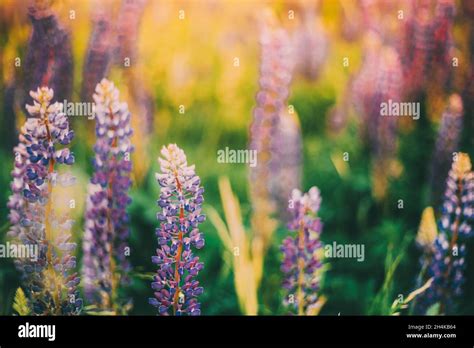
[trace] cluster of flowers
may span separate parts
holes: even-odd
[[[361,69],[353,81],[352,88],[353,98],[357,112],[362,117],[361,128],[362,137],[367,140],[368,145],[374,157],[372,165],[374,182],[373,191],[375,197],[380,198],[385,195],[389,171],[385,170],[396,155],[397,145],[397,131],[398,121],[397,117],[381,117],[381,104],[391,101],[396,103],[401,101],[403,84],[401,64],[396,50],[389,46],[384,45],[381,38],[375,31],[366,36],[365,46],[366,50]]]
[[[156,178],[161,188],[160,198],[157,202],[161,210],[157,215],[160,224],[156,231],[159,246],[157,250],[157,255],[152,257],[152,262],[159,266],[152,285],[154,291],[154,297],[149,299],[149,303],[157,308],[160,315],[201,315],[200,304],[196,297],[203,293],[203,289],[195,278],[204,266],[193,253],[192,247],[199,249],[204,246],[203,236],[198,227],[206,218],[201,212],[204,191],[199,178],[195,172],[194,165],[189,166],[184,151],[174,144],[171,144],[161,150],[162,158],[159,158],[161,173],[156,173]]]
[[[444,87],[448,81],[449,83],[451,61],[453,54],[454,43],[453,40],[453,26],[455,11],[455,0],[442,0],[435,2],[414,2],[410,3],[410,11],[407,11],[409,16],[401,32],[402,34],[398,49],[402,58],[404,74],[407,78],[405,85],[407,94],[414,94],[418,93],[427,85],[428,81],[434,81]]]
[[[441,204],[444,188],[444,182],[451,166],[453,155],[458,149],[463,125],[463,103],[461,97],[457,94],[452,94],[449,99],[448,104],[441,116],[441,121],[431,163],[430,174],[431,198],[433,206],[438,206]]]
[[[13,226],[9,234],[19,242],[29,246],[37,247],[37,257],[16,260],[17,267],[21,270],[24,285],[27,289],[32,313],[36,315],[54,314],[65,315],[79,314],[83,305],[77,287],[80,280],[74,271],[76,260],[72,253],[77,245],[71,242],[70,230],[74,222],[66,216],[58,216],[53,209],[54,188],[58,185],[68,186],[74,183],[74,178],[67,173],[59,174],[56,168],[58,164],[69,165],[74,164],[74,156],[67,147],[75,135],[69,128],[68,120],[62,111],[63,106],[59,103],[51,103],[53,96],[53,90],[43,87],[34,92],[29,92],[35,103],[26,107],[30,115],[22,129],[19,144],[15,149],[15,167],[13,171],[12,195],[9,200],[10,220]]]
[[[72,76],[73,70],[73,60],[70,33],[61,25],[57,16],[51,8],[51,2],[41,1],[31,1],[28,7],[28,12],[32,25],[32,34],[28,44],[27,53],[25,61],[25,87],[29,90],[35,89],[38,85],[43,86],[47,86],[55,91],[54,100],[62,101],[71,97],[73,86],[73,81]],[[29,102],[26,95],[25,103]]]
[[[472,237],[472,225],[474,221],[474,174],[468,154],[458,153],[458,158],[454,161],[446,182],[446,188],[441,215],[438,223],[439,233],[430,247],[431,256],[425,279],[433,278],[433,282],[430,288],[421,296],[416,305],[416,311],[421,314],[425,314],[432,305],[439,304],[439,314],[453,313],[455,300],[462,292],[462,286],[464,282],[464,277],[466,246],[465,244],[468,238]]]
[[[84,258],[83,278],[86,295],[89,301],[103,308],[109,308],[113,305],[111,299],[118,282],[125,283],[127,279],[126,275],[130,269],[130,265],[126,253],[129,230],[128,226],[129,218],[126,208],[131,202],[128,192],[131,185],[130,173],[132,168],[131,155],[133,148],[130,139],[132,132],[130,124],[130,115],[127,104],[119,101],[119,92],[112,82],[104,79],[96,86],[96,92],[93,97],[95,102],[96,134],[97,140],[94,147],[95,157],[93,164],[95,171],[90,183],[87,204],[85,232],[83,244]]]
[[[318,293],[320,281],[320,272],[322,264],[321,259],[321,254],[322,244],[319,238],[323,227],[321,221],[317,216],[321,203],[321,198],[319,189],[313,186],[307,193],[303,194],[297,189],[293,190],[290,200],[290,212],[292,217],[288,227],[295,235],[286,238],[283,242],[281,249],[283,253],[284,257],[281,269],[286,275],[283,285],[285,289],[289,291],[289,296],[285,299],[285,303],[291,307],[297,315],[308,315],[314,312],[318,304]]]
[[[296,16],[301,18],[298,26],[295,31],[293,37],[295,68],[296,71],[309,80],[316,80],[320,75],[322,67],[328,56],[329,41],[322,22],[316,3],[310,2],[305,3],[301,3],[300,13]]]
[[[280,28],[272,28],[270,24],[265,23],[262,27],[260,42],[261,46],[261,60],[259,84],[260,88],[256,98],[257,104],[253,112],[253,120],[250,130],[250,149],[257,151],[258,165],[253,168],[250,173],[251,192],[256,198],[253,203],[258,203],[258,198],[270,199],[269,187],[270,169],[272,165],[272,161],[278,163],[275,153],[281,149],[275,143],[279,126],[280,115],[286,111],[287,106],[286,102],[288,97],[293,65],[290,38],[287,32]]]
[[[27,120],[20,136],[20,143],[15,149],[15,166],[13,171],[12,194],[9,201],[11,228],[8,235],[24,245],[37,246],[39,251],[37,259],[18,259],[15,264],[22,273],[32,313],[38,315],[56,315],[79,314],[83,306],[77,289],[80,279],[73,270],[76,266],[76,260],[73,254],[76,245],[70,241],[73,221],[64,216],[57,216],[53,199],[55,185],[69,186],[75,179],[69,174],[59,174],[56,167],[60,164],[69,165],[74,164],[74,156],[67,147],[74,135],[62,110],[62,103],[51,103],[53,90],[43,87],[31,93],[35,105],[26,105],[31,117]],[[84,286],[88,301],[101,309],[113,309],[116,299],[114,291],[120,280],[127,281],[126,273],[131,269],[125,254],[129,219],[126,209],[130,202],[129,196],[132,146],[131,141],[130,113],[126,104],[119,102],[119,92],[111,82],[105,79],[96,86],[95,102],[96,136],[94,167],[95,171],[89,186],[83,247],[84,253]],[[204,239],[197,226],[206,218],[201,212],[204,191],[192,165],[188,166],[184,152],[174,144],[162,149],[163,158],[159,158],[162,173],[155,175],[162,189],[158,204],[163,210],[157,215],[161,226],[156,230],[159,246],[157,253],[152,259],[159,267],[152,286],[156,295],[149,302],[158,308],[159,314],[199,315],[201,311],[197,297],[204,291],[195,278],[203,266],[198,257],[193,255],[192,246],[200,250],[204,245]]]
[[[362,119],[361,124],[365,127],[362,131],[376,157],[390,157],[394,153],[397,120],[393,117],[380,117],[381,111],[381,103],[390,101],[397,102],[401,101],[403,84],[401,64],[397,52],[392,48],[383,44],[380,36],[377,33],[373,32],[366,36],[365,45],[366,49],[361,69],[353,82],[353,96],[356,108]]]

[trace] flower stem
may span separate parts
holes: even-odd
[[[181,228],[184,224],[184,208],[180,202],[179,220],[180,222],[180,229],[178,236],[178,247],[175,259],[175,274],[174,274],[176,282],[176,291],[173,298],[173,312],[175,316],[178,305],[180,290],[180,281],[179,266],[181,262],[182,248],[183,233],[181,230]],[[182,187],[177,176],[177,173],[175,173],[176,184],[180,197],[182,196]]]
[[[48,188],[47,186],[48,196],[47,194],[48,200],[45,209],[45,237],[48,243],[47,256],[47,264],[48,262],[47,270],[54,285],[54,294],[53,299],[54,303],[55,313],[56,314],[60,313],[60,297],[61,287],[62,286],[58,285],[56,274],[53,266],[52,245],[53,236],[51,223],[52,205],[52,194],[53,190],[52,181],[52,175],[54,171],[54,167],[55,163],[54,157],[51,157],[49,162],[48,175]],[[49,143],[52,143],[52,139],[49,127],[48,115],[46,114],[44,117],[44,121],[47,134],[47,139]]]

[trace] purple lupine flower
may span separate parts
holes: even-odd
[[[53,98],[58,101],[62,101],[66,99],[70,99],[72,91],[72,80],[73,64],[71,43],[68,31],[61,26],[56,15],[54,14],[49,5],[44,2],[32,2],[28,9],[29,14],[33,27],[32,34],[28,46],[27,55],[25,61],[25,91],[34,90],[41,86],[49,86],[57,93]],[[27,96],[24,101],[27,102]]]
[[[14,175],[24,175],[14,185],[14,195],[18,193],[21,185],[24,199],[20,205],[12,204],[16,210],[19,206],[22,210],[19,215],[17,240],[27,246],[38,248],[37,258],[21,259],[16,260],[16,266],[22,269],[22,276],[33,313],[37,315],[75,315],[81,313],[82,301],[79,297],[78,286],[80,279],[73,271],[76,265],[76,260],[72,253],[76,246],[71,240],[70,230],[74,222],[66,216],[58,216],[54,210],[53,193],[55,185],[70,185],[74,179],[66,173],[59,175],[55,168],[59,164],[71,165],[74,161],[74,156],[65,145],[70,143],[74,134],[69,128],[68,120],[62,111],[63,105],[59,103],[50,104],[53,97],[53,90],[42,86],[35,92],[29,92],[35,104],[25,106],[30,115],[23,127],[18,152],[21,159]],[[16,218],[15,213],[10,216]]]
[[[111,64],[114,35],[114,31],[111,3],[105,2],[98,0],[92,2],[94,12],[92,18],[93,27],[86,54],[83,71],[81,97],[82,100],[91,100],[96,86],[108,73]]]
[[[319,189],[313,186],[307,193],[303,194],[297,189],[293,190],[290,200],[290,206],[289,210],[292,215],[288,228],[294,236],[287,237],[283,242],[281,247],[284,257],[281,269],[286,275],[283,286],[288,291],[288,295],[285,299],[284,303],[289,306],[293,311],[299,315],[308,315],[317,304],[320,279],[319,271],[322,265],[320,256],[317,252],[322,250],[322,244],[320,240],[320,234],[322,230],[322,224],[320,220],[317,216],[321,203],[321,198]]]
[[[445,198],[438,224],[439,233],[433,245],[433,255],[427,271],[426,279],[434,278],[432,285],[421,297],[416,304],[415,311],[421,314],[425,314],[428,308],[433,305],[439,303],[439,314],[451,314],[455,306],[455,300],[461,295],[464,278],[466,247],[466,240],[473,236],[474,208],[474,174],[468,154],[459,153],[457,160],[453,162],[453,166],[448,175],[446,185]]]
[[[430,66],[428,63],[434,46],[432,38],[432,28],[431,17],[428,9],[424,7],[417,9],[416,16],[413,24],[412,55],[413,57],[408,67],[407,76],[409,79],[406,85],[409,92],[413,91],[417,92],[424,86]]]
[[[201,186],[200,178],[195,174],[194,165],[188,166],[184,151],[174,144],[171,144],[161,150],[163,158],[159,158],[161,173],[156,173],[156,178],[161,188],[160,198],[157,202],[161,209],[157,216],[160,224],[156,231],[159,246],[157,250],[157,255],[152,257],[152,262],[159,266],[153,282],[154,297],[149,299],[149,303],[158,309],[159,315],[200,315],[201,311],[197,296],[203,293],[203,289],[195,278],[203,267],[203,263],[199,262],[199,257],[193,255],[192,246],[200,250],[204,245],[204,238],[198,227],[206,218],[201,212],[204,190]]]
[[[124,59],[128,58],[136,68],[131,70],[126,67],[124,71],[130,87],[130,92],[139,110],[141,131],[144,136],[149,135],[153,133],[154,121],[153,123],[154,111],[154,99],[149,89],[143,81],[143,74],[137,57],[140,28],[141,21],[147,2],[146,0],[131,0],[123,2],[118,15],[117,24],[117,36],[119,44],[114,51],[116,60],[118,65],[123,67]]]
[[[125,67],[124,74],[127,81],[131,95],[139,108],[138,117],[142,117],[142,122],[136,124],[143,129],[143,134],[151,134],[153,129],[154,102],[151,94],[140,77],[140,72],[137,68],[138,39],[141,20],[147,0],[130,0],[122,2],[118,15],[114,19],[112,5],[100,1],[94,1],[93,30],[89,42],[84,66],[82,92],[81,93],[82,99],[89,100],[97,83],[108,74],[113,65],[120,68],[124,67],[125,60],[129,60],[131,67]]]
[[[321,68],[325,61],[328,55],[328,51],[329,41],[326,34],[321,20],[316,11],[317,9],[314,3],[307,3],[302,8],[302,20],[295,32],[293,37],[295,48],[295,59],[296,63],[295,70],[307,79],[310,80],[315,80],[321,74]]]
[[[369,147],[374,158],[372,164],[373,176],[373,193],[376,198],[383,198],[386,192],[387,180],[389,173],[386,169],[395,155],[397,147],[397,118],[389,115],[382,115],[382,103],[401,102],[403,84],[401,67],[398,55],[394,49],[389,46],[383,46],[381,39],[374,31],[366,36],[366,44],[367,50],[360,70],[352,85],[353,91],[353,98],[356,109],[361,118],[361,132]]]
[[[28,204],[23,194],[25,183],[26,168],[28,164],[28,155],[26,148],[25,139],[24,137],[20,132],[18,145],[14,149],[14,167],[11,173],[12,179],[13,179],[10,186],[12,193],[9,198],[7,205],[9,212],[8,218],[11,225],[7,233],[8,238],[15,243],[21,243],[19,237],[27,233],[27,227],[24,223],[27,219],[26,211]],[[17,269],[21,274],[23,271],[23,264],[18,259],[15,263]]]
[[[25,105],[30,115],[22,129],[22,132],[26,142],[26,148],[29,162],[26,166],[24,195],[27,200],[32,203],[46,200],[51,193],[46,189],[48,180],[53,180],[52,175],[56,163],[70,165],[74,163],[74,156],[66,146],[58,150],[56,145],[68,145],[74,136],[74,132],[69,129],[69,124],[66,115],[62,112],[63,104],[58,102],[50,104],[53,97],[53,90],[41,86],[36,92],[29,92],[34,99],[34,105]]]
[[[137,39],[139,36],[139,32],[141,19],[144,12],[147,0],[129,0],[122,3],[118,15],[116,27],[117,35],[117,46],[115,50],[116,58],[118,64],[123,65],[124,58],[128,58],[133,62],[136,60],[138,51],[137,45],[138,45]]]
[[[90,183],[87,205],[85,234],[83,243],[84,257],[84,267],[83,271],[85,291],[89,301],[103,308],[111,308],[112,304],[111,299],[118,285],[117,277],[122,284],[128,281],[127,272],[131,269],[126,253],[127,244],[129,233],[129,217],[126,210],[131,201],[128,192],[131,185],[130,175],[132,167],[130,159],[133,148],[130,139],[132,132],[130,125],[130,115],[127,104],[119,102],[119,92],[112,82],[104,79],[96,86],[96,92],[93,97],[95,102],[96,133],[97,139],[94,149],[96,155],[93,163],[95,171]]]
[[[23,195],[24,183],[24,179],[26,172],[26,168],[28,164],[28,154],[26,148],[24,135],[20,134],[19,139],[19,144],[14,149],[14,168],[11,173],[13,180],[11,184],[12,195],[10,197],[7,206],[10,210],[9,216],[9,220],[13,227],[18,226],[23,216],[23,211],[25,207],[25,201]],[[13,236],[16,235],[12,230]]]
[[[273,174],[272,171],[281,166],[279,162],[282,158],[280,145],[278,141],[280,117],[287,112],[287,101],[293,68],[293,59],[291,42],[288,33],[284,29],[272,26],[271,20],[275,17],[269,17],[269,20],[262,25],[260,38],[261,50],[261,56],[259,86],[259,90],[256,96],[256,105],[253,111],[253,119],[250,129],[250,135],[249,150],[256,151],[257,159],[257,165],[250,168],[250,190],[253,212],[253,228],[255,232],[254,243],[261,251],[262,256],[269,244],[274,230],[274,222],[269,220],[271,215],[275,213],[277,208],[276,202],[272,198],[270,179]],[[261,278],[258,273],[255,278]]]
[[[279,119],[278,127],[274,142],[275,147],[279,149],[279,160],[271,163],[271,175],[269,179],[269,188],[272,198],[276,203],[280,215],[286,222],[288,219],[288,202],[287,200],[291,193],[291,188],[298,188],[301,186],[302,158],[302,140],[300,124],[296,112],[290,113],[285,110]]]
[[[454,0],[441,0],[436,3],[435,14],[433,21],[433,29],[434,47],[431,60],[434,72],[434,77],[433,81],[447,89],[448,85],[453,74],[452,61],[454,46],[454,36],[453,31],[456,8]]]
[[[405,87],[405,91],[406,95],[417,95],[430,82],[445,87],[449,79],[452,70],[445,68],[450,65],[450,62],[454,45],[453,36],[453,27],[455,8],[455,4],[453,0],[442,0],[435,3],[429,2],[418,2],[411,11],[414,15],[409,17],[404,28],[404,35],[402,44],[400,48],[400,55],[402,59],[404,74],[406,76]]]
[[[453,155],[458,149],[463,122],[463,106],[461,97],[454,93],[449,99],[448,105],[442,115],[441,122],[439,129],[431,164],[431,175],[430,179],[431,193],[431,199],[434,206],[440,205],[442,200],[443,182],[449,171]]]
[[[367,34],[366,41],[367,50],[360,70],[352,85],[353,91],[353,96],[356,108],[362,119],[360,124],[364,127],[362,130],[374,154],[380,153],[381,156],[385,156],[392,152],[395,146],[394,131],[396,128],[396,117],[381,117],[381,102],[387,103],[390,99],[393,102],[399,102],[401,98],[402,84],[402,79],[401,68],[397,53],[391,47],[383,46],[381,42],[381,38],[374,32]]]

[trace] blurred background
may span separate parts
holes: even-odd
[[[184,1],[149,0],[97,1],[47,1],[3,0],[0,5],[0,194],[0,241],[5,244],[14,146],[18,143],[18,132],[26,117],[24,103],[32,103],[27,92],[46,80],[55,91],[57,100],[89,101],[96,83],[104,76],[112,80],[131,109],[134,132],[133,183],[130,193],[132,283],[122,291],[133,300],[132,315],[156,313],[147,300],[151,296],[150,277],[155,268],[151,261],[157,245],[155,234],[159,187],[153,174],[159,170],[157,160],[161,146],[172,142],[183,148],[205,187],[204,212],[224,216],[218,181],[220,177],[228,177],[239,204],[248,239],[252,239],[252,206],[249,188],[249,165],[216,162],[218,149],[245,149],[248,145],[260,75],[262,25],[283,29],[290,39],[294,65],[287,103],[301,130],[301,189],[306,190],[315,185],[321,190],[322,202],[320,216],[324,224],[321,237],[324,243],[348,243],[365,245],[365,262],[348,259],[328,259],[320,291],[328,299],[321,311],[322,315],[388,314],[380,303],[380,297],[390,302],[416,288],[422,251],[414,243],[423,209],[431,205],[438,212],[452,153],[459,150],[474,156],[473,74],[474,10],[471,1],[361,1],[349,0],[306,1],[208,0]],[[203,315],[248,314],[238,297],[235,283],[247,281],[234,273],[233,252],[226,247],[210,216],[202,225],[207,245],[197,253],[206,265],[199,277],[205,290],[201,298]],[[72,146],[77,161],[71,169],[77,178],[74,234],[80,259],[86,186],[91,176],[95,122],[83,116],[69,119],[76,134]],[[288,234],[283,217],[279,221],[264,258],[262,278],[257,297],[257,314],[284,315],[280,243]],[[421,103],[421,118],[401,117],[379,125],[373,115],[381,100],[398,99]],[[11,315],[13,298],[20,281],[11,259],[0,259],[0,314]],[[468,244],[466,281],[457,314],[474,314],[474,247]],[[398,256],[398,263],[393,275],[386,276]]]

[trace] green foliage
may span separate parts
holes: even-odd
[[[431,316],[434,315],[438,315],[440,308],[440,303],[438,302],[429,307],[426,314]]]
[[[386,272],[384,281],[381,288],[375,298],[369,311],[369,315],[389,315],[393,313],[391,298],[393,298],[394,278],[395,273],[406,251],[407,246],[411,238],[405,238],[400,247],[400,252],[395,256],[393,245],[389,245],[385,262],[385,266]]]
[[[24,292],[20,286],[16,291],[14,299],[13,308],[13,309],[18,315],[22,316],[26,316],[30,314],[30,310],[27,299]]]
[[[371,192],[371,157],[360,136],[358,115],[350,115],[346,128],[335,136],[327,132],[328,111],[340,98],[344,81],[334,78],[333,73],[347,74],[330,62],[325,83],[303,83],[295,79],[289,101],[295,108],[301,121],[304,149],[303,191],[316,184],[320,188],[323,200],[320,213],[325,226],[321,237],[324,243],[357,243],[365,245],[366,255],[364,263],[346,259],[329,259],[330,267],[325,276],[321,291],[329,300],[322,310],[322,315],[385,314],[404,313],[399,303],[393,307],[393,299],[413,291],[420,267],[419,260],[420,252],[414,245],[413,240],[423,208],[427,206],[427,187],[430,163],[437,130],[436,120],[440,115],[427,115],[423,99],[421,119],[412,123],[413,129],[400,130],[397,158],[403,169],[400,177],[391,179],[387,198],[382,202],[375,202]],[[147,161],[151,165],[142,182],[135,182],[131,190],[132,202],[130,207],[132,283],[124,289],[133,299],[134,306],[130,314],[155,315],[154,309],[147,303],[152,291],[150,284],[155,268],[150,259],[158,246],[154,231],[157,226],[156,214],[159,189],[153,174],[159,169],[156,160],[161,146],[170,142],[179,144],[185,151],[200,177],[204,188],[204,210],[212,207],[223,217],[217,182],[219,176],[228,176],[234,192],[240,201],[244,225],[249,226],[248,168],[244,165],[218,164],[215,159],[216,150],[227,146],[238,149],[246,147],[258,77],[258,45],[245,45],[244,50],[253,49],[235,77],[226,70],[227,55],[221,60],[207,56],[215,39],[196,40],[195,44],[204,46],[197,51],[191,49],[193,54],[203,54],[183,65],[192,67],[183,75],[198,76],[195,88],[169,83],[170,76],[181,69],[181,64],[170,70],[166,60],[184,56],[173,45],[172,40],[182,48],[194,43],[152,35],[152,46],[165,47],[169,53],[145,58],[153,80],[152,89],[156,110],[155,129],[146,152],[134,154],[133,161]],[[201,297],[203,315],[233,315],[241,313],[235,291],[234,276],[229,265],[229,256],[222,252],[223,246],[213,225],[208,220],[201,225],[207,245],[197,253],[206,265],[198,277],[206,291]],[[287,234],[285,223],[281,222],[265,260],[264,275],[259,293],[259,314],[283,315],[280,262],[279,244]],[[12,260],[0,259],[0,309],[2,315],[11,314],[13,297],[15,297],[13,309],[17,314],[25,313],[19,287],[20,281]],[[77,135],[72,145],[76,160],[75,169],[85,176],[91,175],[93,124],[78,118],[73,120],[73,127]],[[12,146],[0,137],[0,239],[3,244],[6,239],[9,189],[13,159]],[[468,256],[465,287],[458,314],[474,314],[474,276],[474,258]],[[473,110],[467,110],[461,150],[474,157]],[[337,170],[335,162],[346,151],[350,156],[344,176]],[[0,133],[16,134],[5,117],[0,116]],[[74,229],[74,239],[80,243],[84,224],[79,217]],[[19,39],[7,33],[0,36],[0,45],[3,50],[7,43]],[[355,69],[361,56],[356,42],[351,49]],[[338,53],[348,51],[334,42],[332,61],[339,61]],[[85,315],[107,315],[95,308],[85,307]],[[84,49],[75,47],[75,61],[82,62]],[[87,42],[89,29],[74,33],[83,37],[76,42]],[[179,115],[176,108],[181,102],[186,104],[186,114]],[[395,201],[404,199],[405,209],[397,209]],[[467,247],[467,255],[474,255],[474,241]],[[229,76],[229,86],[221,82],[223,76]],[[25,119],[19,111],[16,124]],[[79,244],[77,259],[80,268],[81,253]],[[81,67],[78,63],[76,76],[81,76]],[[437,307],[431,307],[429,314],[437,313]],[[23,51],[26,41],[17,43]],[[5,107],[1,95],[0,108]],[[2,92],[6,86],[1,78]],[[79,100],[77,91],[72,98]],[[74,81],[80,87],[80,78]],[[169,42],[170,47],[161,45]],[[183,35],[190,34],[183,29]]]

